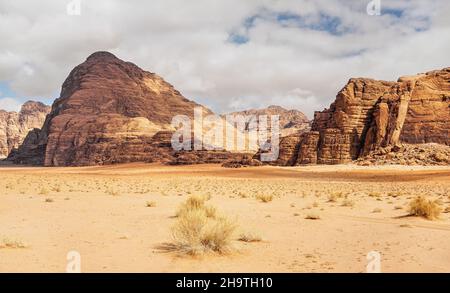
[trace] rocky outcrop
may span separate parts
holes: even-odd
[[[290,155],[281,161],[286,165],[311,164],[337,164],[346,163],[367,155],[382,148],[390,148],[404,143],[413,144],[435,143],[450,146],[450,67],[414,76],[402,77],[396,82],[379,81],[371,79],[361,78],[350,79],[346,86],[339,92],[334,103],[327,109],[321,112],[316,112],[310,132],[301,135],[297,145],[293,139],[286,136],[281,142],[280,154],[284,152]]]
[[[171,125],[172,118],[176,115],[184,115],[192,119],[194,114],[194,108],[199,107],[204,114],[213,114],[210,110],[185,98],[172,86],[156,74],[144,71],[132,63],[122,61],[109,52],[97,52],[88,57],[86,61],[73,69],[63,84],[60,96],[54,103],[41,131],[32,132],[21,147],[8,158],[17,163],[40,163],[46,166],[74,166],[95,165],[132,162],[169,162],[173,160],[181,163],[180,154],[176,154],[171,147],[171,138],[175,129]],[[227,158],[226,153],[222,157]]]
[[[261,166],[263,166],[262,162],[249,156],[242,156],[241,158],[237,159],[233,159],[225,161],[222,165],[222,167],[229,168],[254,167]]]
[[[250,117],[254,115],[258,120],[259,116],[265,115],[269,117],[272,115],[279,115],[279,121],[280,137],[284,137],[293,134],[297,134],[300,132],[304,132],[310,130],[310,122],[306,115],[300,111],[293,109],[289,110],[280,106],[272,105],[268,107],[261,109],[254,109],[230,113],[222,116],[231,115],[240,115]],[[267,130],[270,131],[271,123],[268,117]],[[248,124],[246,130],[253,130],[248,127],[252,124]]]
[[[19,147],[19,146],[24,140],[28,132],[36,128],[41,128],[44,122],[46,116],[50,111],[50,107],[43,104],[43,103],[33,101],[29,101],[23,104],[19,112],[8,112],[0,109],[0,158],[4,158],[8,156],[12,150]]]
[[[356,164],[364,166],[379,165],[390,165],[394,164],[407,165],[421,165],[434,166],[439,165],[443,166],[450,165],[450,146],[435,143],[417,144],[410,144],[402,143],[401,145],[384,147],[370,152],[366,155],[356,160]]]

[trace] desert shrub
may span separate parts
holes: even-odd
[[[146,203],[146,207],[156,207],[156,202],[154,201],[147,201]]]
[[[378,192],[371,192],[368,194],[369,196],[370,197],[380,198],[381,196],[382,195]]]
[[[44,187],[42,187],[39,193],[41,195],[45,195],[49,194],[49,190]]]
[[[207,217],[215,217],[216,213],[216,211],[215,207],[211,206],[205,204],[208,199],[209,201],[209,197],[206,197],[197,195],[193,195],[188,198],[184,203],[180,205],[176,214],[177,217],[179,217],[183,215],[183,214],[192,210],[202,210],[206,213]]]
[[[204,209],[205,212],[207,217],[210,218],[215,218],[217,213],[217,209],[213,206],[208,205],[204,205],[203,209]]]
[[[333,194],[329,194],[328,197],[328,202],[336,202],[338,198],[334,193]]]
[[[437,219],[442,211],[442,209],[438,202],[435,200],[428,200],[426,199],[422,196],[418,196],[410,202],[408,211],[410,216],[418,216],[423,217],[430,220]]]
[[[20,241],[16,240],[12,240],[8,238],[3,238],[0,242],[0,248],[13,248],[11,249],[20,248],[26,248],[26,245]]]
[[[344,196],[343,192],[335,192],[328,195],[328,202],[337,202],[337,200],[344,197]]]
[[[311,212],[307,214],[305,218],[305,219],[316,220],[320,219],[320,215],[314,212]]]
[[[376,208],[371,212],[374,213],[381,213],[382,211],[382,209],[380,208]]]
[[[274,196],[270,194],[258,194],[256,197],[256,199],[260,200],[260,201],[265,203],[270,202],[273,200]]]
[[[181,205],[177,213],[177,221],[172,230],[172,235],[174,242],[173,249],[191,255],[195,255],[208,252],[224,253],[228,251],[231,245],[233,234],[237,226],[225,216],[218,216],[214,207],[205,205],[205,198],[197,196],[191,196],[186,202]]]
[[[245,233],[243,233],[239,236],[238,240],[244,242],[258,242],[262,241],[262,239],[259,235],[249,232]]]
[[[349,199],[344,199],[342,203],[342,206],[347,207],[353,207],[355,205],[354,201],[353,201]]]

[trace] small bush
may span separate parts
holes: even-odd
[[[262,241],[262,238],[258,235],[251,233],[244,233],[240,235],[238,239],[239,241],[248,242],[258,242]]]
[[[231,221],[224,216],[217,216],[215,207],[209,206],[205,206],[205,197],[191,196],[186,202],[181,205],[177,213],[177,222],[172,229],[172,235],[174,242],[173,249],[190,255],[195,255],[208,252],[224,253],[229,250],[234,232],[237,226]]]
[[[54,202],[55,201],[51,198],[47,198],[46,197],[45,202],[50,203]]]
[[[39,193],[41,195],[45,195],[49,194],[49,190],[43,187],[43,189],[42,187]]]
[[[210,217],[215,217],[216,211],[214,207],[206,205],[205,202],[210,198],[206,197],[197,195],[193,195],[188,198],[183,204],[181,204],[176,214],[177,218],[181,216],[186,212],[193,210],[203,210],[209,218]]]
[[[382,195],[378,192],[370,192],[369,194],[369,198],[370,197],[380,198],[381,196]]]
[[[13,249],[22,248],[26,248],[26,245],[20,241],[16,240],[12,240],[7,238],[3,238],[0,242],[0,249],[3,248],[9,248]]]
[[[267,203],[272,201],[274,197],[272,196],[274,195],[264,194],[260,194],[256,196],[256,199],[260,200],[262,202]]]
[[[382,209],[380,208],[376,208],[371,212],[374,213],[381,213],[382,211]]]
[[[156,202],[154,201],[147,201],[146,203],[146,207],[156,207]]]
[[[308,213],[305,218],[305,219],[316,220],[320,219],[320,215],[316,213],[312,212],[310,213]]]
[[[328,202],[337,202],[338,199],[343,197],[344,196],[342,192],[334,192],[336,193],[329,194],[328,197]]]
[[[343,203],[342,201],[342,206],[347,207],[353,207],[355,205],[354,201],[353,201],[349,199],[344,199]]]
[[[442,211],[442,209],[438,202],[435,199],[434,201],[425,199],[423,196],[419,196],[410,202],[409,207],[409,215],[414,216],[418,216],[423,217],[430,220],[437,219]]]

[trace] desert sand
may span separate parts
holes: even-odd
[[[406,216],[409,202],[418,195],[440,200],[443,210],[450,208],[450,167],[416,167],[394,166],[360,167],[352,165],[296,167],[253,167],[229,170],[216,165],[172,166],[144,164],[128,164],[112,166],[69,168],[0,167],[0,272],[66,272],[68,251],[76,250],[81,254],[81,272],[366,272],[368,252],[377,250],[381,255],[381,271],[386,272],[450,272],[450,213],[443,212],[436,221]],[[239,224],[231,252],[223,255],[211,254],[193,257],[160,250],[161,244],[171,241],[171,232],[177,207],[192,194],[211,196],[209,203]],[[238,241],[239,233],[251,233],[260,237],[262,241],[249,243]],[[262,202],[257,196],[272,195],[272,201]],[[318,215],[320,219],[307,219],[311,214]]]

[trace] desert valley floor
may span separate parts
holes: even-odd
[[[113,166],[70,168],[0,167],[0,272],[65,272],[67,264],[67,252],[74,250],[80,252],[82,272],[359,272],[366,272],[367,253],[374,251],[381,253],[381,268],[383,272],[450,272],[450,167],[407,167],[403,166],[359,167],[352,165],[296,167],[252,167],[237,169],[226,169],[217,165],[167,166],[143,164],[129,164]],[[193,194],[211,196],[209,203],[238,224],[232,251],[224,255],[185,256],[162,250],[162,245],[171,241],[171,228],[176,220],[174,216],[179,205]],[[417,194],[439,200],[444,211],[439,219],[432,221],[421,218],[405,216],[408,204]],[[260,236],[261,241],[249,242],[237,241],[241,232]],[[262,195],[273,195],[273,200],[266,202],[260,200]]]

